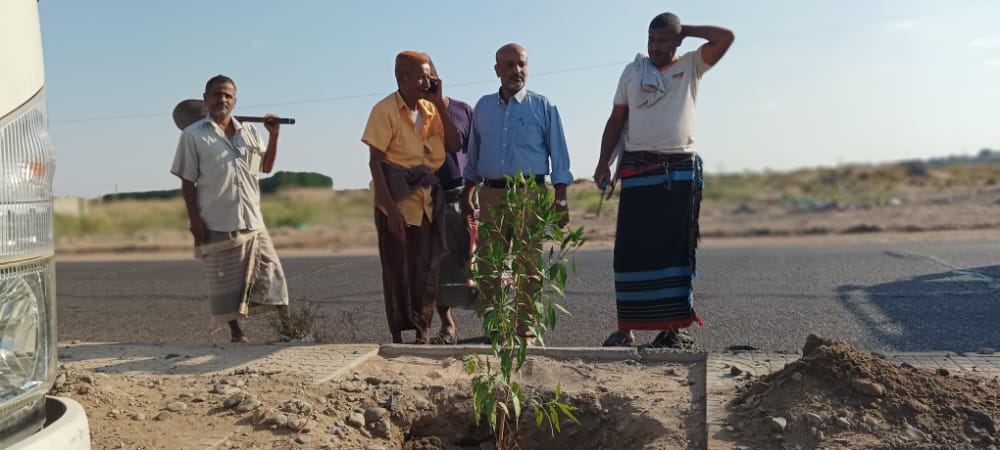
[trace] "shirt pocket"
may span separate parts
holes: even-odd
[[[425,166],[432,170],[436,170],[441,167],[445,159],[444,139],[442,135],[436,134],[427,137],[424,142],[424,158],[423,162]]]
[[[247,149],[248,166],[251,175],[256,178],[261,170],[262,157],[263,153],[262,153],[260,148],[255,147],[251,147]]]
[[[526,117],[521,116],[518,120],[516,130],[517,134],[515,141],[520,149],[533,153],[545,154],[544,134],[541,125],[539,121],[530,116]]]

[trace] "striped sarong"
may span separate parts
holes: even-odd
[[[285,276],[276,252],[266,229],[232,232],[209,232],[209,242],[195,247],[195,256],[203,259],[212,316],[218,323],[258,315],[275,310],[279,306],[288,305],[288,294]]]
[[[703,324],[693,307],[693,281],[696,276],[695,256],[698,238],[698,219],[703,183],[701,158],[694,155],[671,155],[652,165],[626,151],[619,170],[621,190],[614,254],[615,289],[619,330],[665,330],[685,328],[696,322]]]

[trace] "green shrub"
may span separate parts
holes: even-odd
[[[482,319],[484,335],[490,340],[490,355],[471,354],[466,360],[466,370],[472,377],[472,395],[476,424],[485,418],[492,431],[499,449],[517,448],[516,434],[522,409],[534,412],[536,426],[546,422],[553,431],[560,431],[562,416],[579,424],[573,413],[575,407],[560,401],[560,386],[556,385],[554,398],[545,399],[538,394],[525,393],[517,380],[527,355],[527,340],[518,334],[518,324],[522,324],[544,346],[544,334],[556,326],[557,312],[567,312],[556,300],[563,298],[567,275],[576,268],[570,254],[584,244],[583,229],[565,230],[557,225],[565,215],[554,206],[554,192],[535,185],[533,178],[518,174],[506,190],[503,202],[491,210],[492,221],[480,224],[480,236],[505,236],[505,239],[485,238],[473,259],[472,277],[482,289],[475,314]]]
[[[316,188],[320,187],[332,189],[333,185],[333,180],[329,177],[318,173],[308,172],[298,172],[278,171],[272,176],[260,180],[260,189],[262,193],[273,193],[283,189],[294,188]]]

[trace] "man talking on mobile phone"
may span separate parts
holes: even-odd
[[[362,139],[369,149],[375,210],[375,223],[378,237],[387,320],[393,343],[402,343],[402,330],[416,330],[415,344],[428,344],[430,337],[430,327],[436,308],[439,262],[447,250],[444,234],[444,201],[440,183],[435,173],[445,161],[445,151],[456,152],[461,148],[459,136],[449,116],[442,96],[441,81],[432,74],[429,57],[422,52],[404,51],[395,56],[395,73],[398,89],[372,108]]]

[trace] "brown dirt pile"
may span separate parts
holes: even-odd
[[[875,354],[859,351],[842,342],[823,339],[810,335],[803,349],[802,358],[771,374],[742,386],[740,395],[728,405],[730,430],[740,437],[735,441],[754,448],[946,449],[997,448],[1000,444],[997,422],[1000,418],[1000,380],[973,373],[950,373],[943,368],[936,371],[896,365]]]

